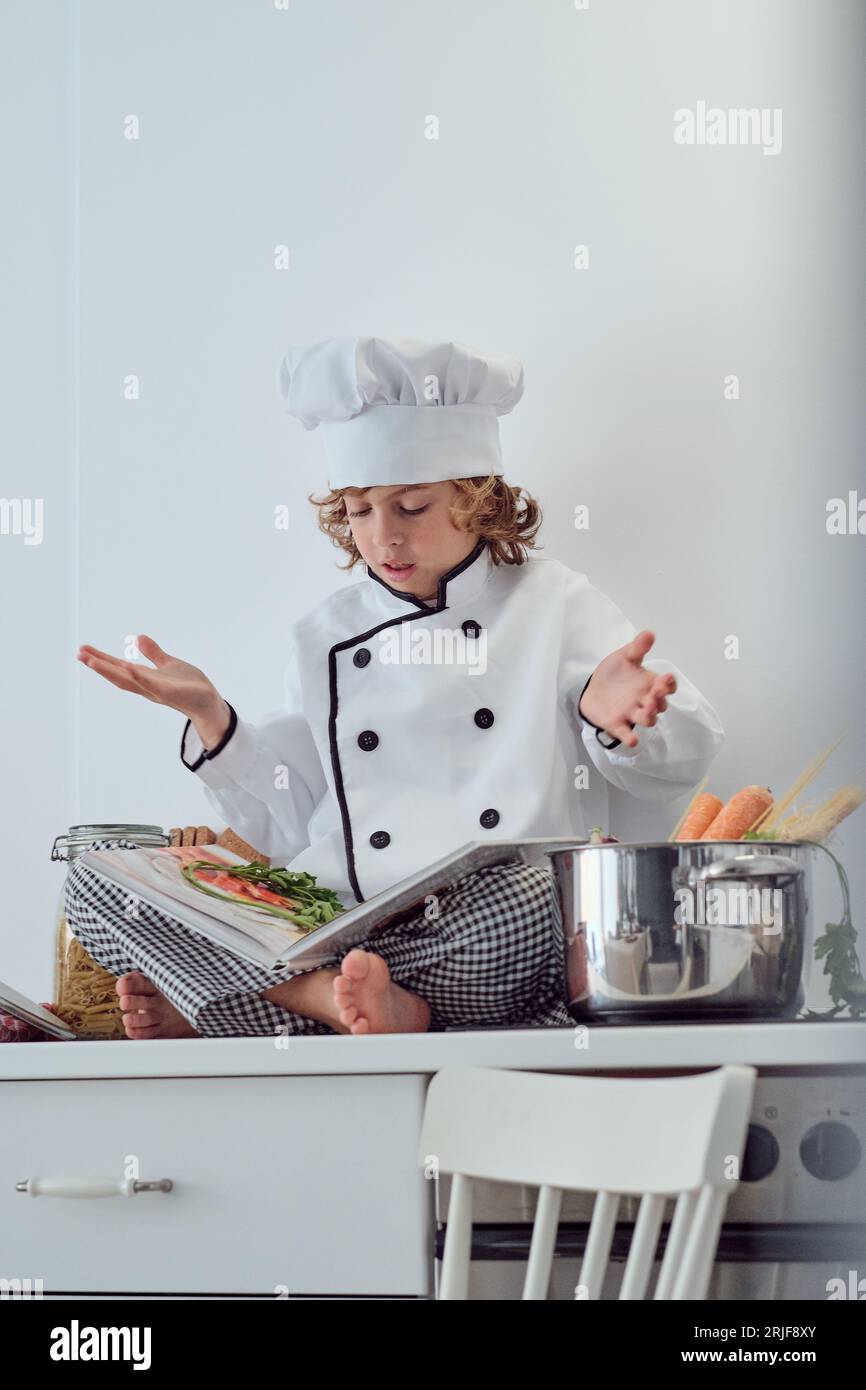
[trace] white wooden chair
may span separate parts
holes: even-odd
[[[457,1067],[438,1071],[428,1087],[420,1147],[420,1161],[452,1176],[439,1298],[467,1299],[472,1231],[472,1181],[478,1179],[538,1186],[539,1193],[522,1299],[543,1301],[547,1296],[563,1190],[597,1193],[576,1296],[597,1300],[601,1294],[622,1195],[641,1196],[619,1299],[645,1299],[667,1198],[677,1200],[653,1297],[657,1299],[705,1299],[728,1196],[737,1186],[756,1076],[755,1068],[736,1065],[689,1076],[669,1078],[605,1078]]]

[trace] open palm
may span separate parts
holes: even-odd
[[[154,666],[146,666],[136,661],[122,660],[85,643],[79,648],[78,660],[117,687],[177,710],[191,719],[209,713],[221,700],[219,693],[204,672],[192,665],[168,654],[150,637],[141,635],[136,638],[139,650]]]
[[[632,726],[638,724],[653,727],[659,714],[667,709],[667,697],[677,689],[677,681],[671,672],[662,675],[646,670],[641,663],[655,641],[655,634],[644,629],[630,642],[605,657],[596,668],[581,698],[578,712],[588,720],[628,746],[633,747],[639,743]]]

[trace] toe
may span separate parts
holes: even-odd
[[[370,1027],[369,1022],[366,1018],[362,1017],[356,1020],[350,1027],[350,1032],[354,1035],[368,1033]]]
[[[119,1002],[122,1012],[134,1012],[138,1010],[153,1010],[155,1000],[153,995],[127,994],[119,994]]]
[[[369,973],[370,965],[369,953],[354,947],[346,956],[341,963],[341,973],[350,980],[361,980]]]
[[[140,972],[134,971],[125,974],[118,978],[115,986],[118,994],[147,994],[152,996],[158,992],[152,982]]]
[[[339,1015],[339,1020],[341,1024],[348,1026],[354,1023],[357,1019],[359,1015],[358,1009],[353,1006],[349,1006],[340,1010]]]
[[[133,1010],[131,1011],[125,1011],[123,1015],[124,1023],[137,1029],[158,1026],[161,1021],[159,1017],[155,1012],[143,1010],[139,1011]]]
[[[124,1017],[124,1026],[127,1037],[131,1039],[144,1039],[157,1037],[160,1031],[157,1024],[144,1025],[138,1021],[134,1022],[132,1020],[134,1016]]]

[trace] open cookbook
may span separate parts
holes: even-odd
[[[330,963],[338,953],[369,939],[374,933],[423,909],[431,896],[444,890],[464,875],[486,866],[517,859],[526,862],[543,862],[544,849],[575,843],[574,836],[545,840],[471,842],[374,897],[346,910],[336,894],[307,874],[295,874],[244,860],[225,849],[211,846],[87,850],[80,858],[91,870],[129,892],[129,920],[135,922],[135,902],[138,897],[170,914],[185,926],[239,956],[269,968],[310,968]]]

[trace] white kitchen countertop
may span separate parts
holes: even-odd
[[[738,1062],[764,1068],[866,1066],[866,1021],[821,1022],[731,1023],[516,1030],[498,1030],[366,1036],[267,1037],[141,1041],[20,1043],[0,1045],[0,1080],[119,1077],[193,1077],[250,1075],[430,1074],[445,1066],[482,1066],[566,1072],[626,1069],[644,1070],[709,1067]]]

